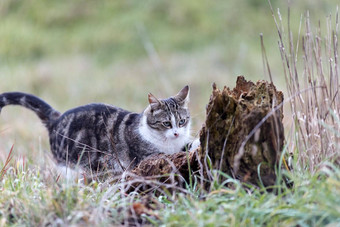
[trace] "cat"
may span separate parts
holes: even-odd
[[[189,98],[189,86],[185,86],[177,95],[166,99],[158,99],[150,93],[148,95],[149,104],[142,113],[134,113],[111,105],[96,103],[86,105],[74,108],[62,114],[54,109],[48,104],[36,96],[29,94],[17,92],[11,92],[0,94],[0,112],[3,107],[7,105],[20,105],[29,109],[36,113],[48,130],[50,146],[54,158],[59,166],[65,166],[73,168],[79,166],[83,169],[94,171],[111,171],[117,173],[133,168],[142,160],[151,155],[160,153],[171,154],[183,151],[185,146],[190,142],[190,113],[188,108]]]

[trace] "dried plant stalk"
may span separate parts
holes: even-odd
[[[339,77],[338,50],[338,31],[339,25],[337,8],[335,16],[335,24],[330,15],[327,21],[327,26],[325,31],[322,30],[320,22],[314,27],[312,23],[308,11],[301,19],[301,24],[304,24],[301,29],[301,39],[299,30],[298,38],[294,40],[293,33],[290,28],[290,19],[288,13],[288,29],[285,33],[283,28],[284,26],[280,13],[278,16],[279,20],[277,20],[272,9],[272,14],[275,21],[279,37],[279,48],[281,55],[287,88],[288,98],[290,101],[292,130],[292,139],[288,140],[289,149],[292,155],[296,157],[298,169],[309,169],[310,173],[315,173],[326,162],[331,162],[340,165],[340,156],[339,151],[340,137],[339,133],[340,129],[340,114]],[[292,44],[297,43],[296,47]]]

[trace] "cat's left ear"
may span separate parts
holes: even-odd
[[[189,94],[190,90],[188,85],[186,86],[175,96],[174,95],[174,99],[176,99],[182,106],[187,107],[187,106],[189,102]]]

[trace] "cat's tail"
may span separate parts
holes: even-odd
[[[20,105],[29,109],[35,112],[41,120],[47,127],[55,120],[59,118],[61,114],[57,111],[55,110],[48,104],[39,98],[33,95],[28,94],[19,92],[10,92],[6,93],[0,94],[0,112],[3,107],[7,105]]]

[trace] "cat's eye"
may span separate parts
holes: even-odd
[[[185,119],[181,119],[179,122],[179,126],[183,126],[185,124],[186,120]]]
[[[163,124],[163,126],[167,128],[171,128],[171,122],[169,121],[165,121],[161,123]]]

